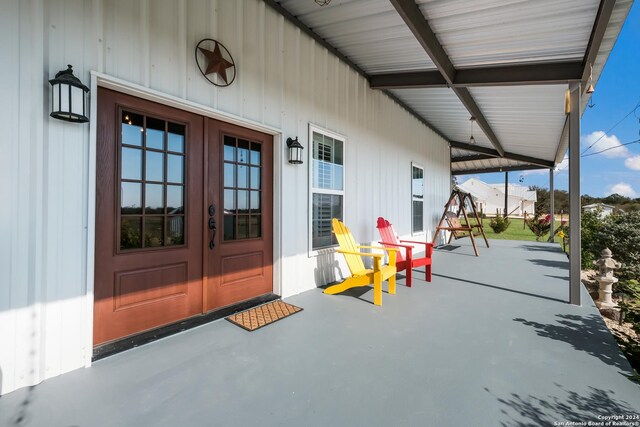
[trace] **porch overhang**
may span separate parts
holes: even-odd
[[[473,116],[478,124],[472,133],[477,144],[473,153],[452,149],[452,173],[457,174],[496,169],[495,156],[516,162],[505,162],[504,167],[529,169],[534,166],[553,168],[563,159],[568,146],[565,94],[569,84],[581,83],[581,113],[592,95],[585,93],[592,66],[594,87],[632,4],[632,0],[588,0],[577,4],[569,0],[561,0],[553,3],[509,4],[497,7],[492,2],[442,3],[419,0],[372,0],[364,10],[356,0],[346,0],[321,7],[312,2],[263,0],[367,79],[371,88],[381,90],[457,149],[457,141],[467,141],[471,135],[469,118]],[[479,153],[491,156],[484,158],[463,159]]]

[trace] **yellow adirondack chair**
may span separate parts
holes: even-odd
[[[324,293],[332,295],[339,293],[351,288],[372,285],[374,286],[374,305],[382,305],[382,281],[389,280],[389,294],[396,294],[396,255],[397,249],[378,246],[365,246],[357,245],[350,231],[342,222],[334,218],[332,221],[332,229],[338,241],[340,248],[337,252],[342,253],[344,256],[352,275],[341,283],[336,285],[331,286],[324,290]],[[382,259],[385,253],[370,253],[362,252],[358,249],[378,249],[389,254],[389,265],[382,265]],[[373,269],[366,269],[361,257],[373,257]]]

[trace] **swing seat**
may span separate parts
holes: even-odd
[[[459,219],[454,212],[450,211],[446,213],[446,222],[447,222],[449,231],[451,231],[451,236],[456,240],[470,236],[466,233],[472,233],[474,237],[481,235],[481,233],[478,229],[480,225],[462,225]]]

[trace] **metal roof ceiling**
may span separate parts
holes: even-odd
[[[570,1],[554,0],[418,0],[421,11],[430,24],[455,66],[460,68],[498,64],[568,60],[582,60],[587,46],[599,4],[598,0],[574,0]]]
[[[546,165],[562,161],[569,139],[562,137],[565,123],[564,98],[568,80],[559,80],[540,85],[469,85],[465,88],[447,86],[444,78],[462,74],[455,71],[468,70],[472,73],[499,66],[529,64],[542,67],[551,64],[577,64],[582,72],[590,52],[593,63],[593,79],[595,85],[632,4],[632,0],[417,0],[334,0],[322,8],[311,0],[264,0],[328,48],[333,48],[368,78],[384,73],[429,71],[441,80],[432,85],[389,87],[388,93],[450,141],[465,142],[469,140],[471,110],[480,115],[478,122],[474,127],[474,137],[485,154],[499,155],[503,148],[512,160],[487,158],[465,162],[452,161],[452,171],[528,166],[522,157],[533,158]],[[441,60],[438,69],[430,58],[424,36],[424,23],[432,33],[445,58],[444,72]],[[598,25],[606,25],[600,44],[590,45]],[[460,156],[458,150],[452,148],[452,160]],[[599,11],[608,9],[611,13],[602,18]],[[587,94],[582,100],[583,111],[589,99]],[[453,69],[452,73],[446,74],[447,61]],[[489,133],[481,131],[482,118]],[[497,151],[490,153],[487,149],[495,146]],[[581,71],[579,80],[585,81]]]
[[[451,140],[458,141],[468,141],[470,137],[471,127],[469,113],[451,89],[443,88],[429,88],[427,89],[392,89],[390,92],[401,99],[417,113],[424,118],[430,123],[434,124],[440,130]],[[484,147],[493,148],[490,142],[475,123],[474,128],[474,136],[478,145]]]
[[[282,0],[280,4],[315,32],[368,73],[376,73],[392,71],[407,71],[421,69],[436,69],[434,65],[388,0],[334,0],[328,6],[320,7],[312,0]]]

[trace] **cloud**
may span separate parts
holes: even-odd
[[[534,169],[536,170],[532,170],[522,171],[521,174],[525,176],[534,175],[548,175],[550,170],[546,169]],[[561,162],[557,164],[554,170],[556,174],[560,171],[564,170],[568,168],[568,163],[569,161],[568,156],[565,156]]]
[[[569,159],[568,156],[565,155],[565,156],[561,162],[556,165],[555,171],[557,172],[568,168],[569,163]]]
[[[609,158],[613,158],[628,157],[630,154],[628,149],[622,145],[618,138],[614,135],[607,135],[602,131],[596,131],[588,135],[582,137],[582,145],[586,148],[595,143],[595,145],[590,149],[588,153],[594,153],[602,150],[609,149],[609,150],[603,152],[602,155]],[[615,147],[621,147],[619,148],[613,148]]]
[[[636,156],[630,157],[625,160],[625,165],[628,169],[635,170],[640,170],[640,154]]]
[[[609,187],[606,195],[610,195],[615,193],[625,197],[634,198],[638,197],[637,192],[633,189],[631,185],[623,182],[620,182]]]

